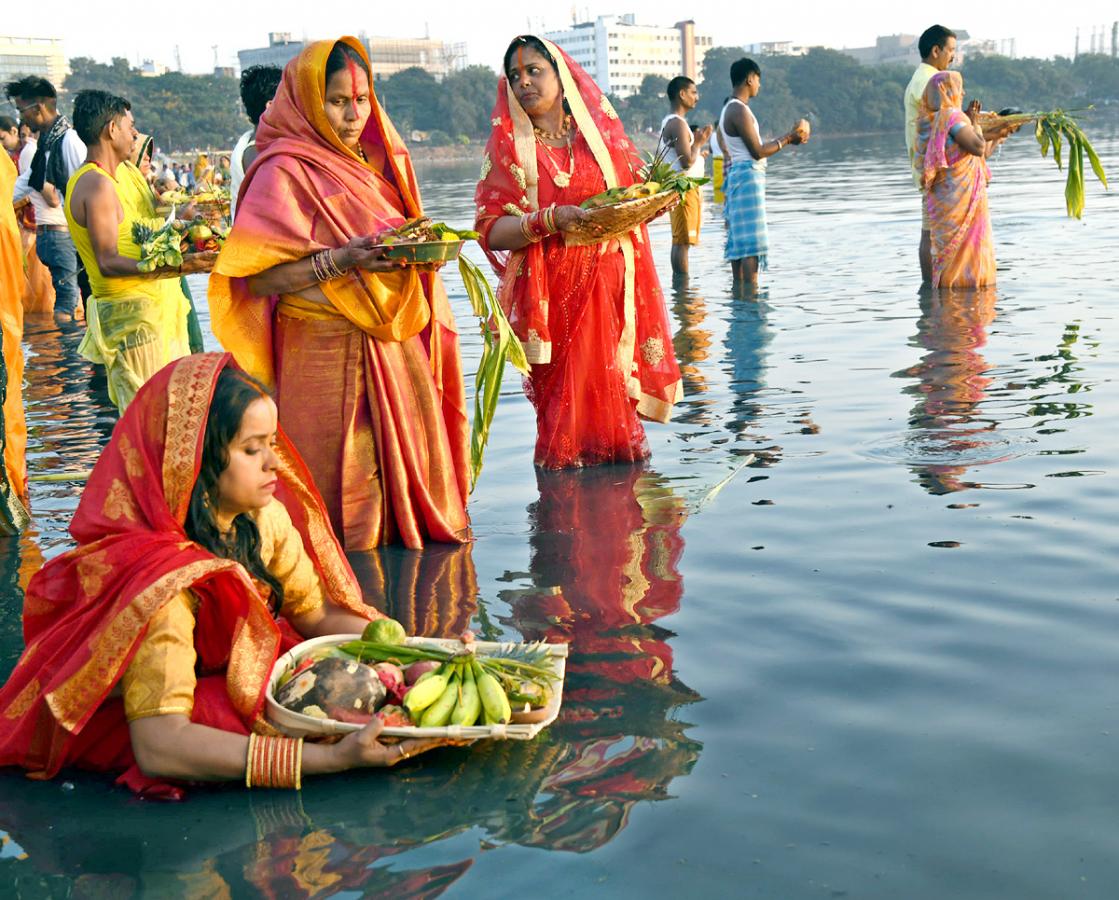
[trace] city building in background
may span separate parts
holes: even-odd
[[[750,56],[803,56],[807,54],[810,46],[797,44],[790,41],[774,41],[748,44],[744,46],[744,51]]]
[[[634,14],[600,16],[596,20],[577,23],[566,29],[546,32],[544,36],[562,48],[593,77],[603,91],[623,97],[636,93],[646,75],[655,75],[667,81],[681,74],[698,81],[704,57],[713,44],[712,37],[697,34],[693,20],[682,21],[668,27],[637,24]]]
[[[466,47],[464,43],[450,43],[429,37],[413,38],[371,37],[359,33],[359,39],[364,45],[369,55],[374,78],[385,78],[405,69],[415,67],[423,69],[439,79],[466,66]],[[254,65],[273,65],[282,67],[301,52],[306,44],[305,40],[293,40],[291,34],[286,32],[274,32],[268,34],[269,46],[262,48],[240,50],[237,54],[241,70]]]
[[[69,72],[69,67],[63,48],[61,39],[9,36],[0,36],[0,83],[6,83],[30,75],[44,77],[57,87],[61,86]]]

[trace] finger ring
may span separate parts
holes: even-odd
[[[397,744],[396,747],[398,754],[398,758],[401,760],[406,759],[407,757],[401,744]]]

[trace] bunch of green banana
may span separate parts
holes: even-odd
[[[507,723],[511,717],[510,702],[499,680],[471,656],[458,657],[421,677],[404,697],[404,705],[412,719],[419,727],[472,726],[481,721],[486,725]]]

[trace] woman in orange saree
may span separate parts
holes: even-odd
[[[634,184],[641,162],[611,105],[587,73],[553,43],[529,36],[517,38],[506,52],[490,136],[475,197],[481,243],[501,280],[497,295],[533,367],[524,387],[536,410],[538,426],[535,461],[539,467],[560,468],[639,460],[649,453],[639,416],[665,423],[682,393],[664,302],[644,225],[618,239],[587,246],[567,246],[563,234],[587,216],[578,204],[609,187]]]
[[[287,66],[279,90],[257,129],[258,156],[243,181],[237,203],[238,217],[210,278],[209,295],[213,333],[246,370],[275,389],[283,426],[308,464],[347,552],[395,542],[419,549],[426,541],[461,542],[467,539],[468,432],[457,333],[447,297],[437,274],[382,259],[373,236],[423,212],[409,154],[371,91],[368,59],[359,41],[348,38],[311,44]]]
[[[20,231],[12,205],[5,202],[0,210],[0,324],[2,328],[2,375],[0,382],[0,448],[3,458],[3,479],[0,483],[0,534],[10,534],[22,529],[29,521],[26,457],[27,430],[22,396],[22,385],[24,365],[22,347],[24,310],[22,301],[24,284]],[[16,168],[6,152],[0,154],[0,197],[7,197],[14,186],[17,174]]]
[[[987,193],[990,172],[986,159],[995,143],[984,140],[976,122],[980,107],[974,101],[966,114],[962,108],[964,93],[962,76],[957,71],[944,71],[933,76],[927,85],[920,109],[917,156],[922,162],[922,183],[929,215],[933,257],[932,286],[936,288],[972,288],[995,284],[996,268]]]
[[[145,384],[125,412],[91,475],[69,530],[79,546],[48,562],[28,585],[23,614],[25,650],[0,695],[0,766],[22,766],[35,778],[51,778],[65,765],[122,773],[117,781],[148,796],[179,800],[183,781],[238,780],[250,774],[250,734],[274,734],[263,717],[266,683],[277,656],[304,637],[355,630],[380,614],[365,605],[303,462],[276,425],[276,407],[258,383],[236,368],[228,354],[197,354],[170,363]],[[301,774],[332,772],[358,766],[389,765],[430,745],[388,747],[377,742],[378,722],[334,745],[297,744],[293,739],[270,738],[255,746],[285,760],[291,780],[274,786],[298,786]]]

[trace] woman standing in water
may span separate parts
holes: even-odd
[[[962,75],[955,71],[944,71],[932,76],[926,88],[920,109],[917,156],[922,172],[922,184],[929,216],[932,253],[932,287],[937,288],[973,288],[995,284],[996,268],[987,192],[990,173],[986,160],[998,142],[985,140],[977,124],[980,108],[977,101],[971,102],[966,113],[962,109],[964,94]]]
[[[236,368],[228,354],[200,354],[179,359],[153,376],[130,403],[93,471],[69,530],[79,546],[45,564],[28,585],[23,616],[26,650],[0,694],[0,766],[21,766],[38,778],[52,778],[65,765],[121,774],[117,782],[153,798],[181,799],[183,782],[245,780],[246,786],[298,788],[303,775],[391,765],[437,744],[420,739],[391,746],[378,742],[379,720],[333,745],[276,737],[263,718],[266,683],[278,655],[306,637],[359,631],[380,613],[364,604],[306,468],[277,425],[276,407],[261,385]]]
[[[211,276],[209,292],[214,335],[252,375],[275,387],[281,421],[310,468],[347,552],[395,542],[419,549],[426,541],[461,542],[468,538],[467,499],[468,433],[457,331],[446,295],[438,275],[383,258],[375,236],[423,212],[409,154],[372,92],[369,62],[360,42],[350,37],[308,45],[287,67],[276,96],[257,127],[257,155],[241,186],[235,224]]]
[[[610,103],[590,77],[556,45],[532,36],[516,37],[504,55],[490,137],[475,198],[482,245],[501,279],[498,297],[524,347],[533,369],[524,386],[537,414],[536,464],[547,469],[634,461],[649,455],[640,417],[666,423],[681,394],[680,374],[674,356],[665,306],[644,225],[620,238],[588,246],[567,246],[563,236],[588,217],[578,204],[607,188],[637,182],[640,160]]]

